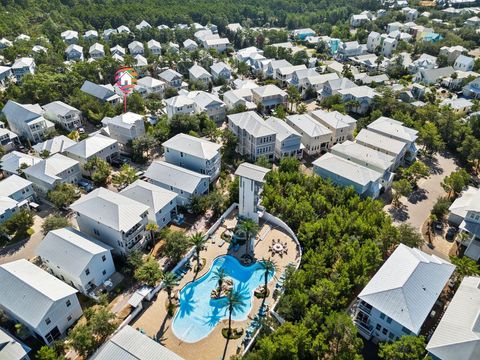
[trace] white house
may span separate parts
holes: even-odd
[[[166,226],[171,220],[177,212],[177,200],[178,194],[174,192],[148,182],[141,180],[137,180],[121,191],[121,194],[132,199],[133,199],[149,206],[148,217],[149,222],[156,223],[160,229]]]
[[[456,59],[453,66],[453,69],[467,72],[468,71],[473,71],[475,60],[474,58],[467,56],[463,55],[459,55]]]
[[[120,26],[116,29],[119,34],[124,33],[129,34],[131,32],[129,28],[127,27],[128,26],[122,25]]]
[[[459,228],[461,233],[466,233],[465,239],[461,236],[457,236],[457,242],[463,247],[465,247],[465,255],[476,261],[480,260],[480,189],[469,186],[452,204],[449,209],[449,214],[448,219],[449,223]]]
[[[65,52],[66,59],[69,61],[82,61],[84,60],[83,47],[79,45],[74,44],[70,44],[66,49]]]
[[[98,38],[98,32],[95,30],[89,30],[85,32],[83,37],[84,37],[85,40],[90,41],[97,40]]]
[[[407,152],[407,146],[405,142],[395,139],[373,131],[369,129],[362,129],[357,135],[355,139],[356,143],[363,145],[375,150],[382,152],[395,158],[394,165],[395,168],[399,166],[402,162]]]
[[[10,66],[0,66],[0,84],[1,86],[5,86],[9,84],[13,79],[13,74]]]
[[[145,20],[143,20],[138,24],[136,25],[136,29],[141,30],[139,31],[147,30],[153,27]]]
[[[172,164],[177,165],[204,175],[209,175],[211,183],[219,176],[221,168],[221,158],[220,151],[221,145],[210,141],[185,134],[178,134],[161,144],[164,150],[165,161]]]
[[[17,146],[21,145],[18,135],[6,128],[0,128],[0,144],[6,152],[8,152],[14,150]]]
[[[117,332],[102,345],[98,351],[93,354],[91,360],[107,360],[118,359],[145,360],[149,359],[166,360],[184,360],[182,358],[156,341],[130,326],[127,325]]]
[[[228,39],[226,38],[217,38],[213,39],[206,39],[203,44],[203,46],[207,49],[213,49],[218,50],[216,51],[220,53],[226,51],[228,46],[230,43]]]
[[[5,176],[14,175],[12,174],[20,175],[24,168],[31,166],[43,160],[41,158],[20,152],[16,151],[13,151],[7,154],[2,157],[0,162],[0,166]]]
[[[110,51],[112,56],[115,55],[125,56],[126,54],[126,49],[121,46],[117,44],[117,45],[111,48]]]
[[[78,32],[73,30],[67,30],[61,33],[61,37],[64,42],[68,44],[74,44],[78,43],[79,39]]]
[[[108,161],[111,161],[114,157],[118,156],[119,151],[118,146],[118,141],[109,137],[104,136],[100,134],[96,134],[87,138],[69,147],[65,151],[65,155],[78,161],[82,166],[90,160],[95,157]]]
[[[328,112],[323,110],[315,110],[310,113],[311,117],[326,127],[332,132],[332,136],[331,140],[332,144],[340,143],[346,140],[353,140],[353,134],[355,130],[357,121],[349,115],[342,114],[337,111]]]
[[[38,155],[44,155],[47,151],[50,156],[57,153],[63,153],[71,146],[76,144],[76,141],[72,140],[64,135],[59,135],[45,141],[37,144],[32,147]]]
[[[213,77],[214,80],[221,79],[230,80],[232,76],[232,70],[230,66],[225,63],[220,61],[221,62],[217,62],[210,66],[211,73]]]
[[[14,101],[9,100],[2,110],[2,112],[5,116],[9,125],[10,129],[18,135],[34,143],[42,141],[47,133],[54,129],[54,124],[43,117],[43,111],[39,104],[20,104]]]
[[[95,59],[99,59],[104,57],[105,55],[104,45],[103,45],[99,43],[94,43],[96,44],[91,45],[89,49],[89,52],[90,58]]]
[[[147,47],[149,51],[152,55],[161,55],[161,46],[159,42],[153,39],[152,39],[147,42]]]
[[[287,106],[287,93],[275,85],[269,84],[263,86],[252,89],[253,100],[256,104],[261,106],[264,111],[268,112],[275,109],[277,106],[282,105]]]
[[[183,42],[183,46],[187,52],[188,51],[191,52],[197,50],[198,46],[198,45],[195,41],[191,39],[188,39]]]
[[[112,35],[116,34],[118,33],[117,29],[108,28],[110,29],[105,29],[103,32],[103,36],[104,40],[108,41]]]
[[[275,141],[275,155],[276,159],[281,159],[285,157],[294,157],[298,159],[301,159],[303,155],[303,149],[304,147],[301,141],[302,137],[296,130],[287,124],[284,120],[274,117],[270,117],[264,121],[269,126],[274,130],[276,134]]]
[[[150,94],[157,94],[163,98],[165,90],[165,82],[161,80],[156,79],[150,76],[146,76],[137,80],[136,88],[135,89],[144,96],[148,96]]]
[[[136,41],[132,41],[132,42],[128,44],[129,53],[133,56],[138,55],[143,55],[144,53],[144,45],[142,42]]]
[[[154,161],[148,168],[144,175],[150,180],[150,182],[163,188],[174,192],[178,194],[177,203],[181,206],[189,206],[193,196],[200,196],[209,192],[209,176],[192,171],[176,165],[161,161]]]
[[[246,110],[256,110],[257,106],[253,101],[253,95],[251,89],[247,88],[240,88],[242,89],[229,90],[223,94],[223,100],[228,110],[231,110],[239,106],[245,106]]]
[[[107,128],[108,133],[111,138],[117,140],[119,144],[125,146],[131,141],[144,135],[145,135],[145,124],[143,116],[132,112],[127,112],[116,116],[112,118],[106,117],[102,120],[102,125]]]
[[[254,111],[245,112],[229,115],[227,116],[228,120],[228,128],[238,137],[237,150],[238,154],[246,156],[255,161],[259,157],[263,156],[269,160],[273,160],[275,155],[276,132]]]
[[[400,244],[390,257],[386,261],[361,292],[358,297],[354,321],[360,334],[368,340],[372,338],[381,341],[394,341],[405,335],[418,335],[426,319],[429,315],[434,305],[447,283],[455,268],[452,264],[434,255],[429,255],[419,250]]]
[[[380,33],[373,31],[369,33],[367,40],[367,48],[368,52],[373,53],[377,50],[376,49],[380,47],[381,42],[382,38]]]
[[[80,90],[94,97],[103,102],[108,102],[114,105],[120,103],[122,99],[115,91],[113,86],[109,84],[105,85],[99,85],[86,80],[82,86]]]
[[[77,290],[26,260],[23,259],[0,265],[0,307],[10,319],[23,324],[31,333],[47,344],[50,344],[66,335],[67,331],[83,313],[76,295]]]
[[[314,170],[315,173],[325,179],[329,179],[336,185],[344,187],[352,187],[360,195],[375,198],[379,196],[382,185],[382,181],[383,173],[371,169],[357,163],[331,153],[327,153],[322,156],[313,162]]]
[[[143,248],[146,243],[150,238],[150,234],[145,229],[148,222],[148,206],[123,195],[104,188],[97,188],[74,202],[70,207],[76,213],[76,218],[80,231],[91,236],[112,247],[114,252],[118,255],[125,256],[131,252]]]
[[[330,146],[332,141],[332,132],[326,127],[307,114],[297,114],[288,116],[287,117],[285,122],[298,132],[302,138],[302,143],[305,147],[304,152],[309,155],[319,154],[322,152],[326,152]]]
[[[81,111],[67,104],[60,101],[55,101],[50,103],[43,106],[44,113],[44,117],[49,120],[58,124],[68,131],[72,131],[82,126],[81,119],[82,121],[82,115]]]
[[[197,81],[203,83],[204,85],[208,85],[212,80],[212,75],[205,69],[199,65],[195,64],[189,69],[189,77],[190,81]]]
[[[472,360],[479,358],[480,346],[480,337],[478,331],[478,325],[480,322],[480,277],[467,276],[463,279],[429,341],[426,347],[427,351],[436,359],[443,360]]]
[[[7,197],[12,199],[19,203],[21,207],[23,202],[27,203],[31,202],[35,200],[35,193],[31,181],[17,175],[13,175],[6,178],[0,182],[0,197]]]
[[[24,172],[26,179],[32,182],[37,195],[44,197],[47,193],[58,185],[63,183],[76,184],[82,177],[79,162],[75,160],[58,153],[46,159],[25,169]]]
[[[86,295],[105,282],[115,271],[115,267],[111,253],[112,248],[97,240],[84,234],[77,230],[70,227],[67,227],[50,231],[39,244],[36,249],[36,253],[41,259],[44,266],[54,275]]]
[[[159,78],[166,83],[166,85],[173,88],[180,89],[182,86],[182,80],[183,78],[181,74],[171,69],[167,69],[158,75]]]
[[[340,94],[343,102],[351,102],[355,103],[351,106],[351,111],[355,112],[359,114],[364,114],[369,110],[372,103],[375,97],[379,95],[375,90],[368,86],[362,85],[362,86],[347,88],[349,89],[338,90],[338,94]]]
[[[172,118],[175,114],[186,114],[191,115],[196,112],[196,105],[194,100],[185,95],[179,95],[172,97],[165,100],[166,107],[166,111],[168,118]]]
[[[370,21],[369,17],[365,14],[352,14],[350,18],[350,26],[355,28],[358,27],[359,27]]]
[[[260,196],[265,178],[266,174],[270,171],[270,169],[244,162],[235,170],[235,175],[239,177],[239,217],[251,219],[258,223],[260,215],[265,209],[260,204]]]
[[[28,208],[28,204],[26,202],[20,203],[17,201],[9,197],[4,196],[0,196],[0,225],[9,219],[22,208]]]
[[[381,46],[381,53],[386,57],[391,57],[396,49],[398,43],[397,39],[389,37],[388,37],[384,39]]]

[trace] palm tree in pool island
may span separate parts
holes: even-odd
[[[259,229],[259,225],[252,219],[244,219],[239,225],[239,230],[245,234],[246,238],[246,253],[247,255],[250,251],[250,242],[252,238],[256,235]]]
[[[232,329],[231,325],[232,321],[232,315],[234,314],[241,309],[244,305],[244,300],[242,295],[239,291],[235,290],[232,290],[229,294],[227,298],[228,302],[227,303],[227,308],[229,317],[228,320],[228,329],[227,338],[230,338],[232,335]]]
[[[200,253],[203,249],[205,245],[206,241],[206,239],[203,233],[199,232],[197,232],[190,237],[190,241],[193,246],[194,246],[196,255],[197,257],[197,271],[201,270],[200,269]]]
[[[262,259],[259,263],[261,267],[264,272],[264,298],[265,300],[268,294],[267,292],[268,278],[269,274],[274,274],[277,270],[277,266],[275,262],[271,259]]]
[[[217,281],[218,286],[217,291],[217,297],[220,297],[222,290],[223,284],[227,276],[227,275],[224,269],[222,268],[218,268],[220,269],[216,269],[213,273],[212,279]]]

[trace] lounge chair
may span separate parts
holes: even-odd
[[[221,239],[219,243],[218,244],[219,247],[221,247],[225,244],[225,240]]]

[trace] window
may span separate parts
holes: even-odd
[[[49,325],[51,322],[50,318],[46,318],[45,321],[46,325]]]
[[[408,328],[402,327],[402,332],[407,333],[405,334],[410,335],[411,334],[410,330],[406,329]]]
[[[100,235],[99,231],[97,229],[93,229],[94,234],[98,236]]]
[[[382,314],[381,312],[380,317],[383,321],[385,318],[385,314],[383,313]]]
[[[392,321],[393,320],[389,317],[388,316],[386,321],[389,325]]]
[[[85,270],[85,274],[88,275],[90,274],[90,272],[88,268]]]
[[[383,328],[382,333],[385,335],[387,335],[388,331],[386,328]]]
[[[382,329],[382,326],[379,324],[376,325],[376,330],[379,331]]]
[[[105,262],[106,260],[106,256],[104,255],[102,255],[102,261]]]
[[[71,301],[69,300],[66,301],[66,305],[67,307],[71,306]]]
[[[67,320],[69,323],[72,319],[72,317],[70,314],[67,318]]]
[[[104,269],[102,272],[102,275],[106,275],[106,271]]]
[[[394,335],[391,331],[388,336],[389,338],[389,339],[393,340],[394,339]]]

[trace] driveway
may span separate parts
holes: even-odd
[[[430,212],[436,202],[438,197],[447,195],[441,185],[443,179],[457,169],[454,158],[447,154],[442,155],[438,154],[430,162],[424,161],[430,168],[431,174],[427,179],[421,179],[418,183],[419,189],[408,198],[402,197],[400,200],[402,205],[399,209],[395,209],[390,205],[385,206],[384,210],[392,216],[394,223],[399,224],[405,222],[409,223],[421,232],[423,224],[430,214]]]

